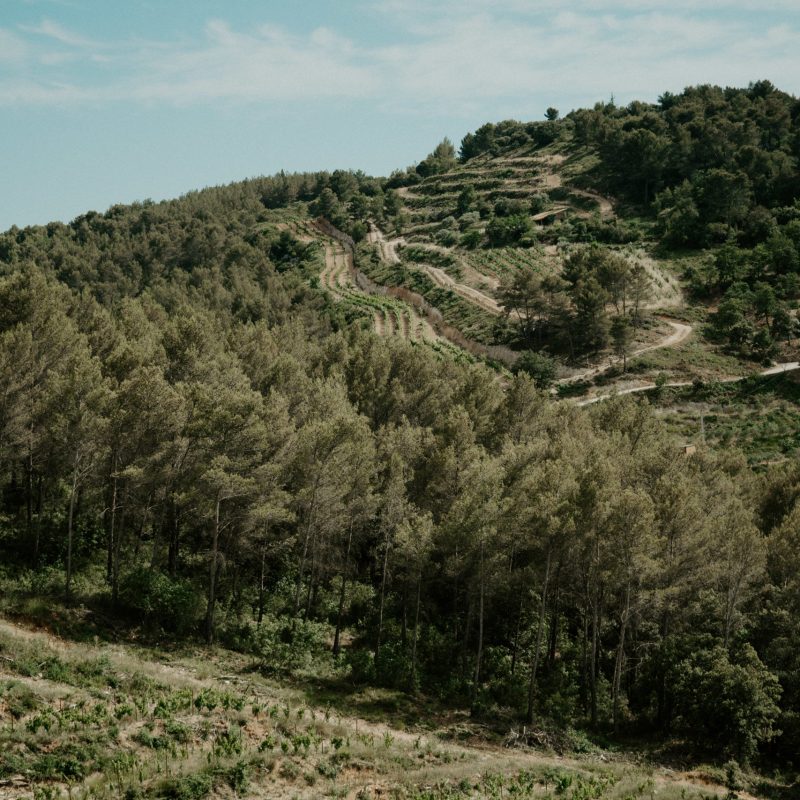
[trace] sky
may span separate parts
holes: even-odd
[[[191,190],[274,172],[350,168],[381,176],[421,160],[446,135],[458,145],[463,135],[488,121],[541,119],[548,105],[565,112],[613,97],[617,103],[656,101],[660,94],[705,82],[737,87],[765,78],[791,94],[800,96],[800,0],[353,0],[0,0],[0,228],[70,220],[89,210],[103,211],[115,203],[174,197]]]

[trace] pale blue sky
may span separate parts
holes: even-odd
[[[764,77],[790,93],[800,94],[800,0],[322,0],[0,0],[0,143],[4,155],[0,191],[0,228],[70,219],[89,209],[104,210],[115,202],[172,197],[192,189],[277,171],[354,168],[381,175],[422,159],[445,134],[455,141],[482,123],[506,118],[539,119],[549,104],[566,111],[614,96],[618,101],[655,100],[660,93],[700,82],[739,86]]]

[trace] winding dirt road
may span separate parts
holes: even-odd
[[[602,394],[576,401],[576,406],[587,406],[615,396],[646,392],[656,388],[656,383],[648,383]],[[792,362],[783,362],[755,373],[755,376],[770,376],[800,370],[800,362],[794,361]],[[670,388],[678,388],[691,386],[692,382],[686,381],[666,382],[663,387]],[[720,379],[718,383],[736,383],[747,379],[752,376],[737,376]]]
[[[659,349],[667,347],[674,347],[686,340],[692,334],[692,326],[672,319],[661,317],[660,319],[672,327],[673,332],[652,344],[636,349],[627,356],[628,359]],[[564,385],[596,377],[623,361],[620,357],[612,356],[597,365],[555,382],[559,385]]]
[[[400,263],[400,258],[397,251],[398,247],[405,245],[405,240],[398,238],[390,240],[384,234],[374,223],[370,222],[367,237],[367,242],[378,245],[382,259],[389,264],[396,264]]]
[[[488,312],[497,315],[503,314],[504,310],[492,297],[471,286],[457,281],[440,268],[425,264],[420,264],[419,268],[427,274],[440,287],[451,290]],[[398,238],[389,240],[382,231],[375,225],[371,224],[367,239],[379,247],[382,259],[388,263],[395,264],[400,263],[398,248],[405,245],[405,240]],[[441,248],[434,245],[418,244],[417,247],[434,252],[442,252],[452,255],[446,248]]]
[[[420,263],[419,267],[439,286],[450,290],[469,301],[488,313],[499,315],[505,312],[495,299],[475,288],[457,281],[440,268]],[[672,328],[672,332],[654,343],[637,348],[627,358],[632,358],[657,349],[677,346],[688,338],[692,332],[692,325],[666,317],[659,318]],[[388,239],[385,235],[374,223],[370,223],[368,241],[378,246],[382,257],[388,263],[396,264],[400,262],[398,248],[406,243],[401,239]],[[611,356],[600,363],[561,380],[556,384],[568,384],[597,377],[622,361],[619,357]],[[439,252],[450,252],[434,245],[421,245],[421,248]],[[672,287],[677,301],[682,299],[679,289]]]

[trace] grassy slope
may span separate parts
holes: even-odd
[[[683,439],[700,444],[703,440],[712,447],[736,447],[743,450],[752,466],[761,467],[795,457],[800,453],[800,384],[794,374],[752,378],[742,383],[722,385],[712,383],[701,387],[669,390],[662,399],[654,400],[667,426]]]
[[[671,800],[722,796],[722,789],[710,774],[677,772],[636,763],[621,754],[598,751],[563,758],[548,750],[505,746],[464,714],[435,715],[419,704],[392,693],[328,687],[317,677],[300,684],[265,679],[244,656],[227,651],[184,648],[151,650],[127,644],[76,643],[0,619],[0,794],[4,799],[67,797],[164,797],[187,798],[244,796],[258,798],[372,797],[445,798],[546,797],[554,793],[570,800],[631,800],[638,797]]]

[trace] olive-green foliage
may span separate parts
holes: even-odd
[[[213,786],[212,779],[209,774],[201,772],[170,779],[162,785],[155,796],[167,800],[201,800],[211,793]]]
[[[262,670],[266,672],[278,672],[297,669],[310,663],[326,651],[327,626],[310,621],[305,621],[293,626],[287,621],[271,618],[262,621],[261,625],[250,632],[252,651],[258,656]]]
[[[643,398],[619,397],[586,409],[551,403],[541,389],[550,377],[547,363],[529,357],[513,377],[451,354],[446,345],[378,338],[355,324],[313,279],[300,239],[318,234],[305,203],[348,230],[397,206],[382,183],[353,172],[280,177],[199,192],[169,203],[120,206],[61,225],[14,230],[0,236],[0,545],[5,609],[23,609],[39,596],[68,595],[67,618],[110,631],[173,641],[199,634],[211,644],[220,636],[246,650],[259,668],[375,681],[398,690],[423,691],[503,721],[556,719],[559,725],[619,733],[703,729],[718,751],[755,759],[767,741],[781,754],[796,751],[798,606],[795,576],[796,475],[781,490],[753,473],[734,448],[685,454]],[[116,726],[136,718],[138,745],[163,768],[196,736],[208,742],[209,769],[228,769],[245,756],[239,720],[251,718],[251,700],[231,691],[166,692],[156,681],[120,669],[103,656],[77,662],[57,649],[0,638],[3,667],[20,678],[51,680],[104,699],[55,712],[16,689],[10,694],[15,736],[49,743],[26,760],[17,746],[3,751],[5,774],[74,775],[103,766]],[[509,309],[525,308],[525,288],[534,300],[520,336],[532,347],[549,326],[579,353],[602,348],[607,341],[609,304],[628,314],[626,259],[601,248],[578,249],[555,281],[534,269],[535,251],[513,248],[534,280],[507,295]],[[462,145],[462,156],[552,142],[559,134],[591,137],[594,123],[622,136],[626,121],[674,116],[669,98],[660,108],[600,109],[589,118],[488,126]],[[469,338],[503,342],[510,325],[431,281],[413,261],[387,266],[363,247],[363,271],[384,283],[413,287]],[[728,207],[704,205],[705,224],[736,229],[750,194],[761,202],[779,186],[728,178],[693,145],[691,168],[704,173],[704,203],[712,187],[738,189]],[[781,110],[786,101],[761,85],[740,95],[754,110],[775,102],[776,130],[755,126],[793,170]],[[272,745],[299,759],[317,740],[295,726],[297,709],[288,711]],[[174,797],[203,796],[214,782],[207,776],[169,780],[162,791]],[[495,206],[494,228],[523,240],[517,205],[509,201]],[[682,186],[683,172],[620,189],[643,194]],[[775,319],[771,295],[753,283],[752,313]],[[92,735],[82,744],[49,741],[69,725],[84,725]],[[444,142],[427,166],[444,182],[453,154]],[[460,234],[455,194],[436,222]],[[599,783],[574,779],[575,800],[599,796]],[[776,244],[769,262],[792,268],[791,251]],[[244,792],[246,769],[218,777]],[[700,108],[717,91],[697,89],[685,97]],[[24,568],[46,579],[13,579]],[[303,772],[284,757],[281,770]],[[693,653],[672,644],[695,641]]]
[[[120,589],[120,600],[130,610],[139,614],[149,623],[161,626],[165,629],[181,634],[187,633],[195,624],[202,601],[198,590],[187,579],[174,579],[160,572],[142,566],[130,572],[123,578]]]
[[[680,727],[701,745],[720,746],[727,753],[745,762],[756,754],[760,738],[771,734],[773,724],[777,716],[781,689],[777,678],[769,672],[750,645],[744,645],[732,654],[719,645],[709,650],[700,650],[674,665],[674,697]]]

